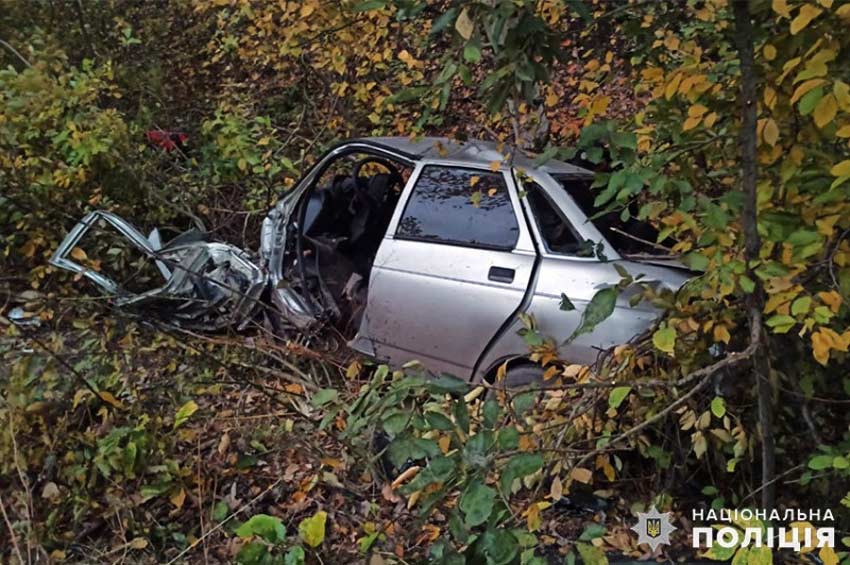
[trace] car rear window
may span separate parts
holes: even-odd
[[[652,225],[635,217],[637,213],[636,209],[630,209],[630,217],[624,222],[621,218],[621,210],[616,210],[600,214],[601,209],[595,207],[593,203],[598,193],[591,188],[591,180],[578,179],[567,177],[555,177],[587,217],[605,237],[618,253],[624,256],[631,255],[668,255],[672,253],[662,244],[656,244],[659,233]],[[632,208],[637,207],[632,203]]]
[[[551,202],[541,187],[536,182],[526,182],[525,186],[528,201],[531,206],[531,210],[543,240],[544,245],[548,251],[554,253],[574,255],[579,253],[583,247],[581,239],[575,230],[557,206]]]
[[[402,216],[396,234],[400,238],[501,249],[513,249],[518,239],[519,229],[515,212],[502,174],[469,169],[437,166],[426,166],[417,180]]]

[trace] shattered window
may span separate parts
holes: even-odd
[[[563,214],[548,198],[541,187],[537,183],[531,182],[524,185],[527,191],[527,198],[531,206],[532,212],[547,250],[553,253],[576,255],[583,247],[580,238]]]
[[[517,241],[519,230],[516,217],[502,174],[475,170],[435,166],[427,166],[423,170],[408,201],[397,230],[397,235],[404,239],[429,240],[448,243],[504,249],[513,249]]]

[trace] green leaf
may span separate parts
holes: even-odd
[[[465,521],[468,527],[475,527],[487,521],[493,509],[497,492],[479,480],[475,480],[469,486],[461,497],[459,505],[465,516]]]
[[[292,548],[285,554],[284,559],[284,565],[304,565],[306,557],[304,550],[299,546],[297,546]]]
[[[811,458],[808,463],[808,467],[813,470],[822,470],[833,467],[834,456],[830,455],[818,455]]]
[[[726,409],[725,400],[721,397],[715,397],[711,403],[711,412],[718,418],[722,418],[726,413]]]
[[[315,548],[322,544],[325,538],[325,530],[327,519],[327,513],[324,511],[319,511],[312,516],[301,521],[298,526],[299,534],[302,540],[308,545]]]
[[[515,536],[509,531],[502,529],[496,530],[488,530],[481,536],[481,547],[486,559],[488,565],[505,565],[514,561],[519,551],[518,542]]]
[[[798,104],[798,109],[801,115],[807,115],[811,113],[820,101],[823,95],[823,88],[818,87],[805,94],[800,100]]]
[[[235,534],[241,538],[249,538],[254,536],[258,536],[273,544],[284,542],[286,535],[286,529],[282,522],[279,518],[265,514],[256,514],[237,528]]]
[[[755,288],[755,283],[752,279],[745,275],[741,275],[739,279],[739,284],[742,290],[747,293],[752,293]]]
[[[260,543],[254,542],[245,545],[240,549],[236,556],[236,563],[243,565],[260,565],[266,562],[268,551],[266,546]]]
[[[470,384],[466,381],[445,373],[428,382],[428,387],[432,392],[440,394],[465,395],[470,389]]]
[[[485,402],[482,410],[483,414],[483,424],[485,428],[493,429],[502,413],[499,403],[491,399]]]
[[[388,447],[387,454],[392,464],[399,468],[409,460],[418,460],[437,456],[440,452],[439,446],[434,440],[410,437],[402,437],[394,440]]]
[[[561,292],[560,310],[565,311],[570,311],[575,310],[575,306],[569,299],[566,294],[562,293]]]
[[[585,565],[607,565],[608,561],[607,557],[602,549],[586,543],[577,543],[576,547]]]
[[[369,0],[356,5],[353,9],[354,12],[366,12],[381,9],[386,6],[386,0]]]
[[[833,458],[832,467],[836,469],[846,469],[850,468],[850,462],[846,457],[840,456]]]
[[[672,355],[675,350],[676,337],[677,337],[675,328],[665,325],[664,326],[655,331],[652,338],[653,344],[657,349]]]
[[[700,253],[698,252],[692,252],[687,254],[684,258],[685,262],[692,270],[699,271],[706,271],[709,265],[709,259]]]
[[[219,522],[225,520],[230,513],[229,507],[227,503],[223,501],[218,501],[214,506],[213,510],[212,517],[214,521]]]
[[[605,526],[601,524],[595,523],[590,523],[587,527],[582,533],[579,538],[579,541],[590,541],[601,537],[605,534],[607,530]]]
[[[334,389],[325,388],[318,391],[314,394],[311,400],[312,405],[316,407],[320,407],[331,402],[336,400],[338,397],[338,391]]]
[[[425,412],[425,420],[431,428],[443,431],[449,431],[454,429],[454,424],[449,418],[442,414],[434,411]]]
[[[631,391],[631,386],[622,386],[614,388],[610,393],[608,398],[609,408],[615,409],[619,407]]]
[[[190,400],[183,405],[177,412],[175,416],[175,420],[173,425],[173,429],[176,429],[186,422],[198,409],[198,405],[194,400]]]
[[[602,322],[610,316],[614,312],[617,297],[619,292],[615,286],[597,291],[584,311],[582,315],[581,323],[570,338],[571,340],[580,335],[592,332],[598,324]]]
[[[543,459],[541,454],[522,453],[512,457],[504,469],[500,478],[500,486],[505,493],[509,493],[514,480],[520,478],[530,475],[540,470],[543,465]]]
[[[434,20],[431,30],[431,34],[435,34],[440,32],[449,27],[455,20],[457,13],[457,8],[451,8]]]
[[[463,53],[463,57],[466,62],[472,63],[476,63],[480,62],[481,58],[481,52],[480,48],[477,44],[473,43],[467,43],[464,49]]]
[[[773,333],[782,334],[787,332],[796,324],[796,320],[790,316],[777,314],[768,319],[765,323],[767,326],[773,329]]]

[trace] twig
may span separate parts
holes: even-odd
[[[0,509],[9,532],[10,537],[14,551],[18,559],[21,564],[26,563],[21,552],[13,526],[7,514],[4,503],[2,499],[2,495],[0,495]]]
[[[616,227],[611,226],[609,230],[634,240],[638,242],[666,252],[668,254],[672,254],[672,251],[668,248],[662,245],[639,237],[629,233]]]
[[[665,417],[679,406],[694,396],[711,382],[711,377],[720,370],[728,368],[748,359],[756,352],[758,345],[754,343],[749,345],[745,350],[731,354],[723,360],[698,370],[681,381],[692,382],[696,380],[700,380],[694,387],[654,416],[631,428],[613,439],[604,446],[591,451],[581,458],[573,467],[580,467],[590,459],[605,450],[610,449],[613,445],[629,438]]]
[[[22,62],[28,67],[31,68],[32,64],[26,59],[12,46],[7,42],[1,39],[0,40],[0,45],[4,46],[10,51]]]
[[[166,563],[166,565],[172,565],[185,555],[191,551],[212,534],[216,532],[226,525],[230,520],[247,509],[262,498],[283,481],[283,477],[279,477],[277,480],[248,502],[243,505],[218,524],[209,530],[185,549],[180,552],[176,556]]]

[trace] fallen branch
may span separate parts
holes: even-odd
[[[709,384],[712,376],[720,370],[727,369],[751,358],[758,348],[758,344],[752,343],[745,350],[731,354],[723,360],[698,370],[681,380],[688,382],[699,381],[694,387],[654,416],[631,428],[613,439],[605,445],[588,453],[579,460],[573,467],[580,467],[593,457],[609,449],[613,446],[631,437],[664,418],[670,413],[699,392]]]

